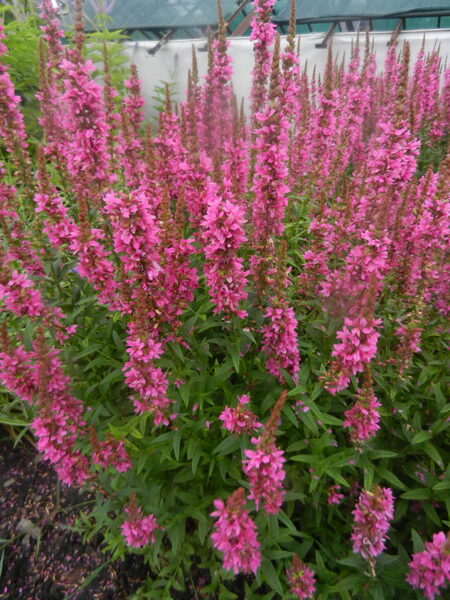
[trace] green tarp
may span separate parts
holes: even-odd
[[[322,0],[296,0],[296,13],[297,19],[314,20],[314,19],[342,17],[346,20],[350,17],[364,17],[368,18],[385,17],[402,13],[413,13],[413,11],[421,11],[425,12],[432,11],[450,11],[450,0],[444,0]],[[290,0],[278,3],[278,14],[274,15],[272,21],[277,22],[285,22],[289,20],[290,6]]]
[[[108,16],[107,25],[109,29],[139,30],[166,30],[171,28],[178,29],[212,26],[217,23],[217,7],[216,0],[85,0],[85,26],[88,31],[95,29],[95,15],[106,12]],[[415,11],[433,11],[450,13],[450,0],[296,0],[296,15],[301,21],[334,20],[340,17],[344,20],[354,18],[377,18],[400,14],[415,16]],[[285,23],[289,20],[290,0],[279,0],[275,5],[272,20],[277,23]],[[227,18],[241,5],[242,0],[222,0],[223,12]],[[251,10],[251,4],[246,4],[245,15]],[[233,21],[234,26],[243,18],[241,16]],[[435,28],[435,23],[422,25]]]
[[[101,12],[102,6],[107,8],[108,19],[107,24],[109,29],[137,29],[158,28],[165,29],[173,27],[178,28],[213,25],[217,23],[217,7],[216,0],[123,0],[93,1],[85,0],[86,29],[91,29],[90,19],[94,20],[96,12]],[[222,5],[225,16],[230,14],[241,4],[236,0],[222,0]]]

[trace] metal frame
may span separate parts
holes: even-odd
[[[422,10],[382,15],[361,15],[357,14],[331,17],[321,17],[310,19],[296,18],[296,25],[306,25],[309,31],[313,32],[312,25],[323,23],[331,24],[322,41],[316,44],[316,48],[326,48],[327,44],[337,27],[341,28],[340,24],[345,23],[349,31],[354,30],[354,21],[368,21],[371,32],[377,20],[398,19],[397,27],[405,28],[406,19],[433,17],[437,18],[437,28],[441,27],[441,17],[450,16],[450,9],[441,9],[437,10]],[[151,40],[158,40],[158,44],[154,54],[171,37],[180,31],[185,31],[189,38],[195,36],[195,31],[200,29],[205,36],[208,28],[212,28],[212,23],[199,23],[194,26],[187,26],[147,27],[123,28],[125,35],[131,35],[136,32]],[[242,0],[227,20],[226,24],[228,34],[232,37],[243,36],[250,25],[254,12],[252,8],[248,14],[244,9],[249,6],[250,0]],[[290,23],[287,19],[278,20],[274,10],[272,20],[283,34]],[[231,23],[241,12],[244,16],[243,20],[232,30]],[[213,35],[218,31],[213,27]]]

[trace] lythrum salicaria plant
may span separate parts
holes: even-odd
[[[30,151],[19,101],[6,66],[0,66],[1,181],[0,186],[0,297],[2,310],[0,376],[5,402],[20,400],[33,408],[32,429],[39,452],[53,465],[62,483],[95,491],[95,505],[81,516],[79,525],[87,536],[102,532],[106,551],[119,558],[132,551],[144,555],[150,574],[139,598],[171,598],[195,569],[208,573],[195,597],[245,598],[417,598],[417,589],[434,599],[448,583],[448,542],[443,531],[449,520],[448,411],[442,380],[445,369],[445,318],[448,313],[448,226],[449,160],[447,156],[450,78],[437,51],[421,52],[412,66],[408,44],[389,46],[384,71],[377,73],[369,39],[355,42],[348,64],[336,62],[330,49],[324,74],[309,73],[296,49],[294,9],[287,39],[280,39],[269,17],[276,0],[255,0],[252,33],[255,59],[249,113],[244,112],[231,82],[232,69],[221,9],[217,34],[210,42],[207,77],[200,79],[194,51],[185,101],[175,107],[169,91],[156,128],[146,122],[139,75],[133,66],[118,95],[105,49],[104,72],[87,59],[80,6],[72,42],[65,42],[52,2],[43,0],[39,103],[43,136],[36,153]]]

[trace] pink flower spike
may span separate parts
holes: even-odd
[[[252,441],[256,446],[256,450],[245,449],[246,458],[243,462],[243,470],[249,481],[251,491],[249,498],[254,500],[257,510],[261,502],[263,502],[265,511],[272,514],[277,514],[280,510],[283,500],[284,491],[282,483],[285,477],[283,450],[278,450],[273,441],[265,444],[259,444],[260,438],[253,438]]]
[[[238,400],[238,407],[233,408],[226,406],[218,418],[223,422],[223,427],[233,433],[238,433],[243,434],[248,433],[252,433],[263,425],[257,421],[257,417],[251,410],[244,408],[249,401],[249,397],[246,395],[242,395]]]
[[[315,592],[315,581],[314,572],[304,563],[300,560],[297,554],[293,554],[292,566],[286,572],[290,588],[290,592],[296,596],[298,600],[302,600],[312,598]]]
[[[352,514],[354,515],[354,523],[352,535],[353,547],[353,551],[360,554],[369,564],[371,575],[375,577],[375,558],[382,553],[385,547],[386,534],[390,526],[390,522],[394,515],[394,500],[392,490],[388,488],[382,488],[375,485],[372,491],[364,490],[360,494],[358,502]]]
[[[154,544],[155,540],[154,532],[159,528],[155,517],[151,514],[146,516],[142,516],[142,508],[136,505],[136,501],[134,496],[132,496],[130,503],[125,510],[129,518],[121,525],[121,532],[125,539],[128,546],[138,548],[146,545],[150,542]]]
[[[210,515],[218,518],[214,526],[214,532],[210,535],[214,547],[224,554],[223,563],[224,569],[231,570],[236,574],[241,572],[246,573],[256,573],[261,563],[261,556],[260,545],[257,539],[257,529],[247,510],[244,509],[246,498],[242,487],[236,490],[228,499],[226,505],[219,499],[214,500],[215,511]]]
[[[413,554],[412,560],[409,564],[410,571],[406,579],[408,583],[417,589],[421,589],[428,600],[434,600],[435,597],[442,598],[441,589],[450,584],[450,532],[446,536],[442,531],[432,536],[434,541],[425,543],[426,550]]]
[[[350,438],[356,449],[360,450],[361,445],[374,437],[379,428],[380,415],[378,409],[381,405],[374,394],[373,387],[372,376],[368,364],[365,369],[363,386],[358,390],[355,405],[344,413],[345,417],[344,426],[350,428]]]

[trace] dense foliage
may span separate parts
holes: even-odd
[[[408,47],[389,46],[383,74],[377,73],[369,43],[355,45],[348,66],[334,62],[331,50],[325,72],[320,79],[300,68],[293,26],[282,48],[268,17],[275,0],[255,0],[253,85],[249,115],[239,108],[233,92],[224,21],[220,15],[218,36],[210,43],[208,75],[200,83],[194,55],[186,102],[173,108],[169,92],[155,135],[145,123],[139,78],[133,67],[121,101],[107,59],[102,83],[94,76],[79,18],[71,45],[65,42],[50,1],[43,1],[39,105],[43,136],[35,157],[30,151],[19,102],[6,65],[0,66],[0,130],[5,158],[0,182],[2,343],[0,354],[0,380],[7,393],[3,413],[19,403],[32,407],[31,426],[39,451],[52,463],[63,483],[96,490],[96,506],[80,520],[86,535],[103,534],[106,548],[115,557],[131,551],[144,554],[154,575],[134,598],[170,598],[196,569],[197,598],[235,598],[238,589],[247,598],[403,598],[438,597],[449,579],[450,447],[445,375],[448,274],[443,264],[448,247],[448,129],[450,102],[450,71],[443,73],[438,52],[422,53],[411,68]]]

